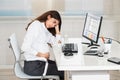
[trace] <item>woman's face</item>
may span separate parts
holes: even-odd
[[[56,27],[59,23],[59,21],[57,19],[53,18],[49,15],[48,15],[47,19],[48,18],[46,22],[45,23],[46,27],[48,28],[52,28]]]

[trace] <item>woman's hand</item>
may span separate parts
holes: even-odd
[[[58,24],[55,28],[56,34],[60,34],[59,26]]]
[[[42,57],[43,57],[47,59],[51,56],[50,55],[49,53],[43,53],[37,52],[39,53],[35,56]]]
[[[62,43],[59,39],[58,43],[61,44]]]
[[[56,35],[60,35],[59,25],[58,25],[55,27]],[[58,43],[61,43],[60,38],[58,36],[59,41],[58,39]]]

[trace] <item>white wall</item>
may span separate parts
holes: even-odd
[[[79,17],[75,16],[67,17],[69,16],[65,17],[64,15],[63,19],[62,32],[62,33],[68,35],[68,37],[81,37],[82,35],[81,36],[83,28],[84,24],[84,17]],[[119,39],[118,35],[119,37],[119,26],[120,28],[119,24],[120,26],[120,21],[118,19],[114,19],[110,17],[104,17],[102,23],[100,35],[102,36],[109,37],[116,39]]]
[[[27,21],[26,19],[22,18],[19,17],[18,19],[16,18],[7,17],[5,18],[1,17],[0,20],[0,55],[1,53],[0,60],[0,65],[9,65],[13,64],[14,59],[13,55],[11,51],[8,47],[9,46],[8,41],[7,41],[9,36],[13,33],[17,33],[16,34],[18,38],[18,40],[20,43],[21,44],[23,38],[24,32],[25,34],[25,29]]]
[[[3,18],[1,19],[0,20],[0,55],[1,53],[0,60],[0,67],[4,65],[9,66],[9,65],[13,65],[14,59],[13,54],[9,48],[8,47],[9,45],[7,40],[10,35],[15,32],[17,36],[19,44],[21,45],[21,44],[23,40],[23,38],[25,34],[25,26],[26,28],[27,24],[30,20],[30,17],[29,19],[25,18],[13,18],[8,20],[7,18]],[[84,17],[71,16],[71,17],[66,16],[62,16],[62,21],[63,21],[61,33],[62,33],[63,36],[65,34],[69,36],[67,37],[81,37],[82,32],[84,23]],[[103,22],[101,30],[101,34],[104,36],[111,37],[117,39],[119,39],[118,35],[119,37],[120,35],[119,36],[120,28],[120,22],[115,20],[106,18]]]

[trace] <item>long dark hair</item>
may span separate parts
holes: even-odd
[[[26,29],[27,30],[29,26],[33,21],[37,20],[41,22],[45,22],[47,19],[48,15],[49,15],[53,18],[57,19],[59,22],[59,29],[61,29],[61,25],[62,23],[60,15],[58,12],[59,11],[53,10],[52,10],[45,12],[45,13],[33,20],[29,23]],[[49,33],[50,31],[55,37],[56,31],[55,33],[55,28],[48,28]]]

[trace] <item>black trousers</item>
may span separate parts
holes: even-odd
[[[35,60],[37,61],[24,61],[24,72],[29,75],[36,76],[41,76],[43,74],[45,66],[45,62],[43,61]],[[48,61],[48,69],[46,75],[58,75],[59,76],[61,80],[64,80],[64,71],[58,71],[55,61],[49,60]]]

